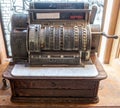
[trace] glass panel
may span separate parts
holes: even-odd
[[[39,2],[63,2],[63,0],[0,0],[1,1],[0,4],[2,16],[3,26],[5,39],[7,48],[6,47],[8,54],[8,56],[12,56],[10,42],[10,32],[11,26],[10,28],[11,24],[10,19],[12,14],[14,13],[18,13],[25,12],[25,13],[28,11],[26,11],[29,7],[29,3],[32,2],[36,1]],[[104,0],[64,0],[64,2],[89,2],[91,8],[93,5],[97,5],[98,9],[96,18],[95,19],[94,24],[101,24],[102,20],[103,9],[104,5]]]

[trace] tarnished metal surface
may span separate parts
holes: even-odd
[[[77,51],[81,50],[84,51],[89,50],[91,49],[86,46],[90,46],[90,33],[89,35],[90,29],[88,27],[84,28],[85,27],[80,27],[76,26],[67,28],[67,27],[62,26],[58,27],[50,26],[46,26],[45,28],[41,28],[41,25],[31,25],[29,31],[29,51],[32,52],[39,52],[41,50],[51,50],[55,51],[54,50],[58,51],[62,50],[67,51]],[[79,33],[82,32],[81,34]]]
[[[28,18],[27,20],[28,16],[27,14],[13,14],[11,19],[12,29],[26,29],[27,28]]]
[[[97,52],[98,48],[99,40],[99,34],[94,34],[92,35],[93,32],[100,32],[99,25],[90,25],[90,17],[93,23],[93,19],[92,16],[95,17],[95,12],[93,7],[92,11],[94,11],[94,15],[90,16],[91,11],[89,8],[89,4],[83,3],[77,3],[71,4],[73,3],[68,3],[67,5],[64,3],[52,3],[51,5],[48,3],[31,3],[30,6],[29,12],[29,16],[25,14],[14,14],[12,17],[12,29],[13,27],[11,34],[11,42],[13,57],[14,62],[24,61],[25,62],[30,65],[36,66],[41,65],[79,65],[83,66],[83,62],[85,61],[90,62],[90,54],[93,53]],[[51,6],[53,7],[48,7]]]

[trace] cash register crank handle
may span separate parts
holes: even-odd
[[[116,35],[108,35],[103,32],[93,32],[90,34],[95,35],[101,35],[107,38],[119,39],[118,38],[118,36]]]

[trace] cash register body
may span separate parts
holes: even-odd
[[[3,75],[6,78],[10,81],[11,89],[12,92],[11,101],[16,102],[68,102],[89,103],[94,103],[98,102],[98,90],[100,81],[106,78],[106,74],[101,64],[97,58],[96,54],[98,50],[100,38],[99,34],[100,30],[100,26],[93,24],[97,8],[94,5],[91,11],[88,3],[44,3],[34,2],[30,3],[30,7],[28,11],[29,14],[13,14],[11,19],[12,23],[11,40],[12,56],[14,65],[10,65],[6,71]],[[72,72],[73,76],[68,73],[71,68],[79,68],[85,69],[89,65],[95,67],[98,73],[94,76],[91,76],[92,72],[90,69],[87,76],[81,75],[73,75],[76,73]],[[53,70],[58,68],[57,73],[60,73],[62,68],[66,69],[67,76],[66,74],[65,77],[63,72],[61,75],[47,75],[47,71],[45,75],[37,75],[33,72],[35,68],[49,69],[52,68]],[[27,68],[34,68],[32,73],[34,75],[17,73],[17,70],[13,75],[13,71],[16,65],[23,65]],[[54,71],[51,72],[54,73]]]

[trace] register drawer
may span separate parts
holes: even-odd
[[[61,89],[93,89],[97,87],[98,85],[98,81],[90,80],[78,80],[74,79],[68,80],[63,79],[61,80],[62,79],[52,80],[54,79],[45,80],[41,79],[43,80],[38,79],[40,80],[27,80],[21,79],[23,80],[15,80],[10,83],[13,83],[14,87],[15,88],[19,88],[23,89],[21,88],[26,89],[24,88],[29,89],[33,88],[40,89],[38,88],[49,89],[56,89],[54,88]]]
[[[37,97],[92,97],[96,96],[96,92],[95,91],[97,90],[91,90],[93,89],[88,90],[90,89],[82,90],[73,90],[67,89],[69,90],[65,89],[67,90],[63,89],[15,89],[15,92],[16,96],[20,96],[20,97],[24,96],[25,97],[34,97],[32,96]]]

